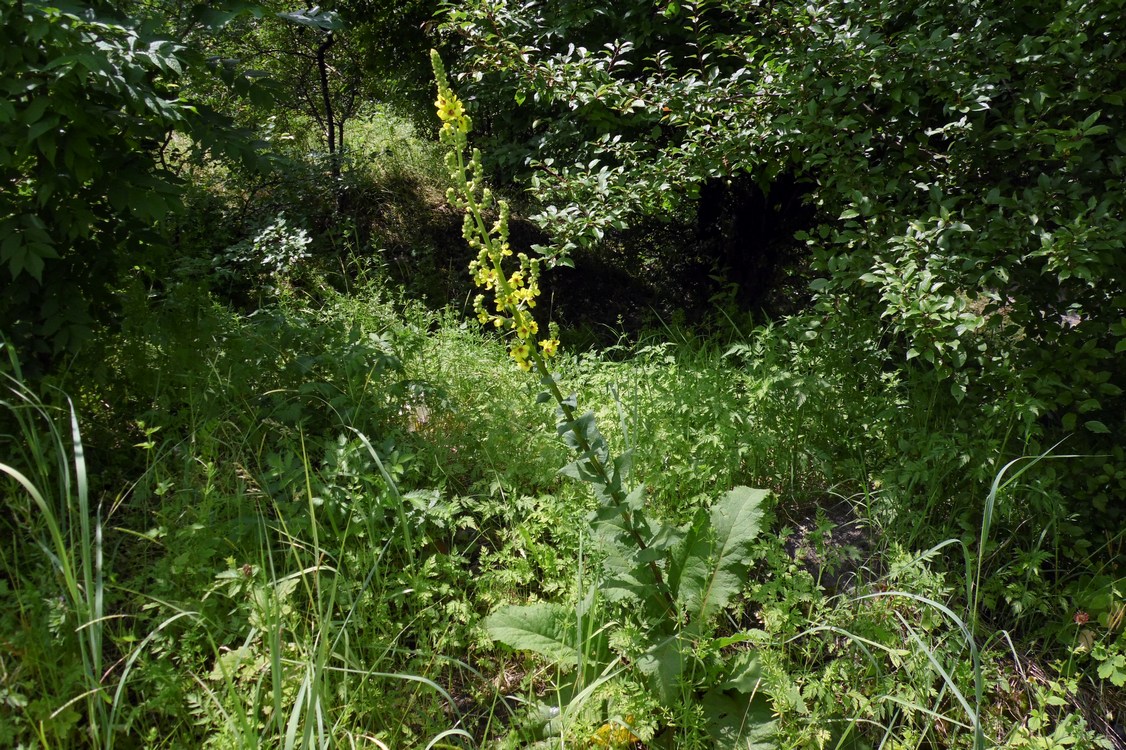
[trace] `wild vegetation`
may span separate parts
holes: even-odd
[[[10,747],[421,748],[1126,748],[1126,465],[1123,454],[1126,329],[1126,9],[1120,0],[1025,3],[659,1],[534,3],[344,0],[306,9],[273,1],[76,3],[4,0],[0,33],[0,488],[0,743]]]

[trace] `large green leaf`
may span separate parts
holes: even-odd
[[[733,690],[744,695],[753,696],[757,695],[762,686],[762,668],[758,654],[754,651],[743,651],[728,661],[727,668],[728,676],[719,687],[728,690]]]
[[[680,686],[687,656],[691,650],[692,645],[677,634],[658,643],[639,656],[636,661],[637,667],[649,677],[661,701],[666,705],[673,705],[681,696]]]
[[[681,611],[697,611],[699,607],[699,597],[710,574],[710,562],[714,548],[714,542],[706,513],[702,509],[698,514],[685,538],[674,550],[671,556],[669,575],[669,585]]]
[[[712,534],[708,544],[700,543],[694,534],[688,536],[686,543],[692,540],[693,546],[687,549],[680,564],[683,569],[680,579],[678,597],[685,605],[693,622],[702,623],[725,607],[741,589],[745,581],[746,567],[750,560],[750,544],[759,533],[763,514],[762,504],[769,497],[770,491],[739,486],[731,490],[713,506],[710,516]]]
[[[577,663],[578,653],[574,644],[576,630],[572,611],[559,605],[543,602],[524,606],[514,605],[502,607],[485,619],[483,624],[492,638],[515,649],[535,652],[559,663]]]

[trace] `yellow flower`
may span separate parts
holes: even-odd
[[[450,93],[446,95],[440,93],[435,103],[439,119],[446,122],[458,121],[459,125],[465,114],[464,104],[454,95]]]
[[[525,343],[521,343],[511,349],[510,355],[515,359],[517,365],[523,370],[528,372],[531,368],[531,364],[528,359],[530,355],[530,347]]]
[[[641,741],[631,730],[630,726],[633,721],[633,716],[627,716],[625,723],[611,722],[602,725],[591,738],[592,744],[597,747],[616,748],[632,746]]]
[[[546,357],[552,357],[556,355],[559,347],[559,341],[555,339],[545,339],[547,340],[540,341],[539,344],[543,350]]]
[[[538,332],[538,323],[527,314],[522,314],[518,322],[515,323],[517,335],[522,339],[527,339],[532,335]]]
[[[497,276],[495,270],[478,266],[472,272],[476,286],[485,288],[487,290],[493,289],[496,284]]]

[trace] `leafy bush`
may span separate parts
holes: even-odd
[[[1124,144],[1116,134],[1126,113],[1121,80],[1121,9],[1115,0],[1102,3],[1039,4],[1021,11],[985,4],[955,9],[928,4],[822,2],[804,6],[769,4],[749,10],[737,2],[668,3],[658,15],[631,4],[611,11],[582,4],[551,6],[468,3],[451,10],[445,27],[465,40],[466,82],[478,96],[481,116],[508,109],[503,136],[520,144],[554,253],[594,244],[638,214],[693,212],[693,202],[712,181],[752,179],[768,194],[795,182],[809,187],[804,199],[815,211],[812,225],[795,234],[789,247],[802,249],[814,305],[806,331],[832,337],[860,328],[871,334],[865,347],[887,349],[888,363],[934,397],[937,414],[966,411],[962,426],[1005,425],[982,441],[1007,452],[1041,451],[1070,433],[1069,451],[1096,456],[1113,452],[1121,427],[1122,370],[1113,363],[1123,349],[1126,253],[1121,252]],[[1101,459],[1084,459],[1055,469],[1068,490],[1093,493],[1094,507],[1069,506],[1093,532],[1118,529],[1122,516],[1086,478],[1097,471],[1121,493],[1119,470],[1100,472]],[[942,448],[975,461],[958,445]]]
[[[1,109],[0,164],[5,187],[0,195],[0,261],[7,267],[1,287],[6,333],[29,355],[44,358],[78,345],[89,336],[92,322],[113,305],[110,294],[122,270],[143,265],[162,243],[154,226],[181,207],[182,182],[168,166],[165,153],[174,132],[185,133],[205,150],[243,157],[252,153],[248,140],[232,138],[225,119],[180,97],[177,87],[191,66],[206,67],[203,59],[179,44],[153,34],[138,22],[121,20],[105,5],[32,2],[6,3],[2,12],[2,85],[9,95]]]

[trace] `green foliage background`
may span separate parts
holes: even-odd
[[[1126,11],[1121,0],[1006,3],[666,1],[402,3],[350,0],[309,8],[270,2],[75,4],[4,0],[0,44],[0,527],[11,542],[0,553],[0,743],[17,747],[225,747],[1118,748],[1126,705],[1126,467],[1124,463]],[[563,353],[538,378],[513,368],[507,340],[473,325],[468,240],[487,241],[491,212],[467,236],[450,206],[426,53],[442,49],[489,174],[479,185],[509,199],[513,250],[543,254],[540,328],[558,319]]]

